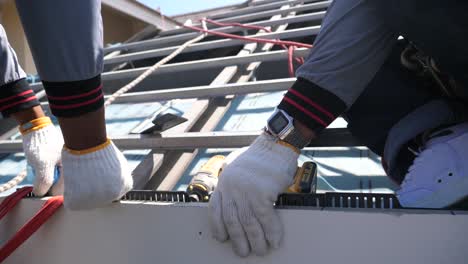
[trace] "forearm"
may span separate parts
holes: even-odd
[[[311,82],[302,78],[298,78],[298,79],[285,95],[278,108],[285,111],[297,121],[310,130],[313,131],[313,135],[316,135],[324,129],[346,110],[346,105],[339,97]],[[312,137],[312,132],[308,131],[303,132]]]
[[[46,91],[52,113],[59,118],[66,117],[75,117],[96,111],[103,106],[103,96],[100,76],[103,66],[103,43],[101,9],[100,0],[63,0],[59,1],[51,0],[35,1],[17,0],[16,4],[27,39],[33,55],[34,61]]]
[[[286,112],[296,120],[313,132],[315,136],[349,108],[361,94],[390,53],[397,40],[397,35],[385,26],[381,18],[377,16],[371,1],[355,0],[335,0],[328,11],[310,54],[305,63],[298,69],[297,74],[298,79],[288,91],[278,107]],[[303,131],[307,133],[311,131]]]
[[[12,117],[17,121],[18,125],[20,125],[28,122],[32,120],[40,118],[45,116],[45,114],[42,109],[43,108],[39,105],[23,110],[22,110],[12,114]]]
[[[59,1],[53,0],[34,1],[18,0],[16,2],[26,35],[32,51],[35,63],[42,80],[52,114],[57,117],[63,134],[66,146],[71,149],[78,150],[87,149],[101,144],[107,140],[104,118],[104,95],[102,90],[101,73],[103,66],[103,43],[101,9],[101,0],[63,0]]]
[[[17,57],[15,53],[10,45],[4,28],[0,24],[0,107],[0,111],[4,117],[12,115],[16,118],[18,122],[23,123],[34,119],[35,114],[40,115],[39,110],[39,103],[33,91],[26,80],[26,74],[19,64]]]

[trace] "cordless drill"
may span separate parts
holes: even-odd
[[[216,187],[218,182],[218,178],[221,172],[224,163],[225,157],[221,155],[217,155],[210,158],[200,169],[195,175],[192,179],[190,183],[187,188],[187,192],[189,196],[190,201],[195,202],[208,202],[211,194]]]
[[[286,193],[315,193],[316,189],[317,179],[317,164],[311,161],[306,161],[302,166],[298,168],[295,175],[293,184],[286,190]]]
[[[224,164],[225,157],[221,155],[216,155],[209,159],[200,169],[195,175],[188,186],[187,191],[190,201],[195,202],[208,202],[212,193],[215,189]],[[298,168],[295,175],[293,184],[287,188],[286,193],[315,193],[317,178],[317,166],[315,162],[308,161]]]

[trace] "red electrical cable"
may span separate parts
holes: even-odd
[[[39,229],[63,204],[63,196],[57,196],[49,198],[33,218],[32,218],[0,249],[0,263],[4,261],[8,257],[21,245]],[[17,204],[20,199],[27,195],[28,191],[32,190],[31,186],[20,189],[5,199],[0,206],[0,209],[2,213],[1,218]]]

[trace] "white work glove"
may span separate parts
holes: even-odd
[[[209,207],[212,233],[214,237],[221,242],[231,239],[235,253],[242,257],[248,256],[251,250],[255,255],[265,255],[270,247],[275,249],[279,247],[283,234],[283,229],[280,219],[273,207],[278,195],[284,191],[292,183],[297,167],[297,161],[299,154],[289,147],[278,144],[272,136],[263,133],[247,148],[240,152],[233,153],[226,158],[226,164],[220,177],[217,187],[210,200]]]
[[[109,138],[105,143],[99,145],[85,150],[72,150],[64,146],[62,153],[62,159],[65,182],[64,191],[64,204],[65,208],[73,210],[83,210],[106,206],[119,199],[133,187],[133,179],[131,174],[131,170],[125,157],[122,153]]]
[[[61,152],[63,145],[63,140],[62,136],[53,125],[48,118],[43,118],[46,120],[40,124],[38,129],[31,129],[23,132],[23,148],[28,164],[33,168],[35,176],[33,191],[35,195],[42,196],[46,194],[50,190],[52,195],[59,195],[63,193],[63,178],[53,185],[54,181],[55,166],[60,165],[61,156]]]

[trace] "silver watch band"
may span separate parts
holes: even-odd
[[[302,149],[308,145],[309,145],[310,141],[311,140],[307,140],[298,129],[294,128],[293,127],[292,131],[282,140],[290,144],[299,149]]]

